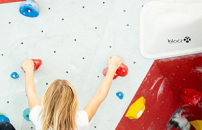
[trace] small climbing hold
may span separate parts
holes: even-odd
[[[41,59],[32,59],[34,63],[34,71],[35,71],[39,68],[42,63]]]
[[[189,122],[185,117],[181,116],[181,113],[176,113],[176,115],[171,119],[170,124],[176,125],[175,126],[175,128],[180,128],[182,130],[190,130],[190,126],[191,126]]]
[[[19,9],[20,13],[25,16],[30,17],[37,17],[39,14],[39,10],[37,5],[35,1],[33,0],[26,0],[26,1],[22,3]]]
[[[130,119],[130,120],[137,119],[142,115],[145,109],[145,101],[146,101],[144,97],[141,97],[133,103],[129,108],[125,116],[126,117]]]
[[[114,76],[113,79],[115,79],[119,76],[123,77],[127,75],[128,73],[128,67],[122,63],[116,71]],[[108,69],[109,68],[105,68],[103,71],[103,75],[106,76]]]
[[[19,78],[19,76],[17,72],[12,72],[10,76],[11,76],[11,78],[15,79]]]
[[[123,99],[124,95],[124,93],[122,92],[117,92],[116,95],[117,97],[118,95],[119,99]]]
[[[197,105],[200,101],[201,97],[201,92],[196,90],[197,89],[189,89],[185,88],[187,89],[183,89],[181,94],[180,95],[181,99],[186,103],[192,106],[193,106]]]
[[[23,112],[23,116],[26,121],[30,121],[29,116],[30,111],[29,108],[26,108]]]
[[[167,130],[168,130],[172,129],[175,124],[174,124],[171,120],[167,126]],[[182,112],[181,109],[182,108],[178,108],[174,113],[172,117],[173,118],[177,115],[175,114],[180,114]],[[173,110],[172,108],[171,110]],[[176,126],[175,125],[175,127],[176,127]]]
[[[195,126],[193,127],[197,130],[202,130],[202,120],[195,120],[190,122],[192,126]]]
[[[0,123],[3,122],[10,122],[9,118],[5,116],[0,115]]]

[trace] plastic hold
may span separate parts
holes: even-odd
[[[0,123],[3,122],[10,122],[9,118],[5,116],[0,115]]]
[[[171,119],[170,124],[174,124],[175,126],[175,128],[180,128],[182,130],[190,130],[191,125],[190,124],[189,122],[185,117],[181,116],[181,113],[178,113]]]
[[[34,71],[35,71],[39,68],[42,63],[41,59],[32,59],[32,60],[34,63]]]
[[[124,93],[122,92],[117,92],[116,95],[117,97],[118,95],[119,99],[123,99],[124,95]]]
[[[11,78],[15,79],[19,78],[19,76],[17,72],[12,72],[14,73],[11,73],[10,77],[11,75]]]
[[[29,108],[26,108],[23,112],[23,116],[26,121],[30,121],[29,116],[30,111]]]
[[[39,10],[37,5],[35,1],[33,0],[28,0],[24,2],[23,2],[20,7],[19,10],[22,15],[29,17],[37,17],[39,14]]]
[[[145,101],[146,101],[144,97],[140,97],[137,101],[132,104],[126,114],[125,117],[129,118],[130,120],[137,119],[142,115],[145,109]]]
[[[119,76],[123,77],[127,75],[128,73],[128,67],[122,63],[119,67],[115,73],[114,77],[112,78],[115,79]],[[105,68],[103,71],[103,75],[106,76],[108,69],[109,68]]]
[[[200,92],[195,89],[183,89],[181,94],[180,95],[181,99],[186,103],[192,106],[193,106],[197,105],[200,101],[201,97],[201,92]]]
[[[190,122],[192,126],[195,126],[193,127],[197,130],[202,130],[202,120],[195,120]]]
[[[167,125],[167,130],[168,130],[172,129],[174,125],[176,126],[175,122],[171,121],[173,120],[171,119],[170,123]],[[177,114],[181,114],[182,113],[181,108],[178,108],[174,113],[172,117],[173,118],[176,117]]]

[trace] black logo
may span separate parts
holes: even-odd
[[[187,36],[183,39],[168,39],[168,43],[171,44],[183,43],[185,43],[183,42],[190,43],[191,39],[189,36]]]
[[[192,40],[191,39],[189,36],[186,36],[184,39],[185,42],[188,43]]]

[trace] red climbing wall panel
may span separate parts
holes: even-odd
[[[131,102],[122,118],[117,126],[116,130],[133,130],[135,129],[140,130],[144,129],[148,130],[166,130],[169,122],[175,110],[179,107],[182,109],[183,114],[189,121],[196,120],[202,120],[202,100],[195,106],[191,106],[184,103],[181,99],[179,95],[184,88],[190,88],[195,89],[201,92],[202,90],[202,53],[198,53],[196,54],[181,56],[170,58],[162,59],[154,61],[154,62],[134,97]],[[136,100],[142,96],[144,96],[146,100],[146,105],[145,103],[146,108],[143,114],[138,120],[132,121],[125,117],[125,115],[128,110],[130,105],[136,101]],[[195,130],[192,126],[190,130]],[[174,126],[171,130],[175,130]]]
[[[202,53],[196,53],[198,54],[194,54],[185,56],[181,56],[173,58],[169,58],[158,60],[157,61],[158,65],[162,72],[164,76],[167,80],[171,89],[172,89],[173,93],[175,96],[176,101],[178,102],[183,112],[182,114],[190,121],[195,120],[202,120],[202,100],[195,106],[191,106],[186,104],[179,96],[183,88],[190,88],[195,89],[201,92],[202,92]]]
[[[176,102],[173,94],[166,80],[162,74],[156,62],[157,61],[155,61],[144,79],[142,83],[131,102],[129,106],[142,96],[146,99],[146,105],[145,103],[146,108],[144,112],[140,118],[138,120],[132,121],[125,117],[126,112],[128,111],[129,107],[127,109],[116,129],[117,130],[135,130],[133,129],[140,130],[144,129],[147,130],[166,130],[168,124],[173,114],[179,107],[178,103]]]
[[[15,2],[26,1],[24,0],[0,0],[0,4],[7,3]]]

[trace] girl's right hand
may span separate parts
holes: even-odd
[[[122,62],[122,60],[117,56],[112,56],[107,58],[108,64],[108,68],[113,67],[117,70],[121,64]]]
[[[27,59],[29,60],[25,60],[22,64],[21,67],[25,72],[30,71],[34,71],[34,63],[31,59]]]

